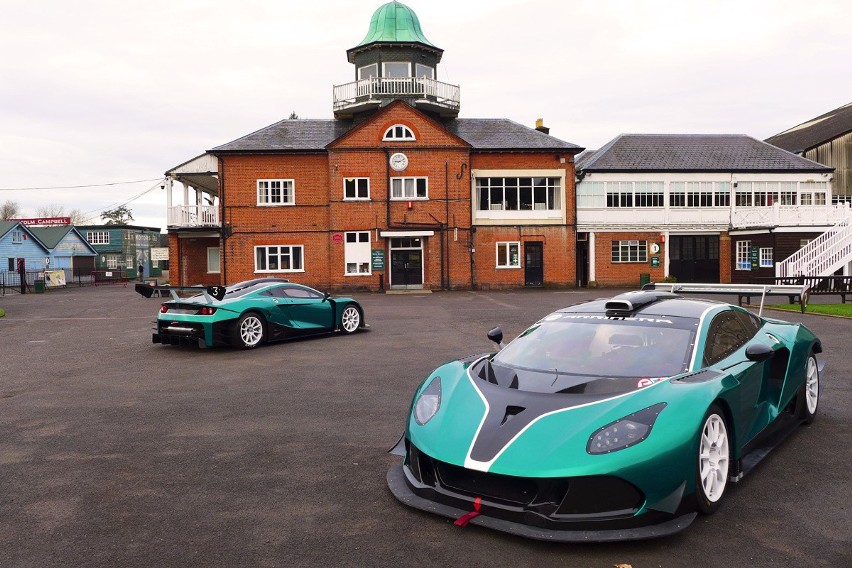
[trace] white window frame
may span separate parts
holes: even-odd
[[[367,276],[372,274],[371,267],[371,235],[370,231],[353,231],[344,233],[344,276]]]
[[[382,63],[382,77],[396,79],[411,78],[411,63],[404,61],[389,61]],[[389,75],[387,71],[389,65],[405,65],[407,70],[406,71],[406,75]]]
[[[262,207],[291,206],[295,205],[295,183],[294,179],[258,179],[256,183],[257,191],[257,206]],[[279,184],[279,188],[280,195],[277,201],[273,201],[274,184]]]
[[[118,255],[105,255],[106,266],[107,270],[118,270],[118,259],[119,259]]]
[[[24,237],[24,233],[21,229],[16,229],[11,232],[11,242],[15,244],[19,244],[23,243]]]
[[[615,264],[636,263],[648,263],[648,240],[613,240],[611,248],[611,262]]]
[[[741,271],[751,271],[751,266],[750,253],[751,241],[749,240],[736,241],[735,250],[735,269]]]
[[[412,129],[404,124],[394,124],[386,130],[383,136],[383,141],[415,141],[416,138]]]
[[[366,65],[358,68],[357,73],[357,79],[362,80],[369,79],[374,77],[378,77],[378,66],[377,62],[372,64]],[[371,68],[373,70],[372,74],[364,77],[364,71]]]
[[[391,177],[391,200],[400,201],[428,200],[428,177]],[[424,184],[425,195],[421,196],[417,195],[419,182],[423,180]]]
[[[424,77],[430,79],[435,79],[435,69],[434,67],[419,63],[415,63],[415,77],[420,78]],[[425,74],[421,75],[420,71],[425,69],[429,71],[429,75]]]
[[[305,262],[304,253],[304,245],[260,245],[254,247],[254,273],[282,273],[305,272],[304,266]],[[282,259],[286,256],[291,260],[291,268],[280,268]],[[258,260],[258,256],[262,249],[264,256],[265,268],[261,268]],[[276,259],[277,268],[268,268],[273,264],[270,260],[274,258]],[[295,258],[298,258],[298,262],[300,266],[293,268]],[[298,255],[294,254],[295,249],[299,251]]]
[[[346,201],[366,201],[370,200],[370,178],[366,177],[350,177],[343,179],[343,199]],[[355,195],[350,197],[347,193],[347,182],[352,182]],[[366,188],[366,196],[359,195],[360,191],[361,182],[365,182]]]
[[[760,247],[759,252],[759,267],[764,268],[770,268],[774,266],[773,251],[773,247]]]
[[[508,241],[506,242],[497,242],[496,246],[495,265],[497,269],[516,269],[521,268],[521,262],[520,257],[521,249],[519,241]],[[512,252],[514,246],[516,254],[513,261]],[[501,248],[502,250],[504,262],[501,263]]]
[[[88,231],[87,234],[86,239],[90,244],[97,245],[110,245],[110,231]]]
[[[220,247],[207,247],[207,273],[210,274],[216,273],[216,274],[220,273],[221,269],[220,251]],[[215,266],[210,260],[215,258]],[[215,249],[215,257],[211,255]]]

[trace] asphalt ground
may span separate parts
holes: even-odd
[[[251,351],[185,349],[151,344],[150,335],[159,300],[140,297],[129,287],[113,286],[0,297],[6,316],[0,319],[0,563],[1,567],[100,566],[558,566],[607,567],[629,563],[633,568],[703,566],[839,567],[852,565],[852,506],[849,499],[852,464],[852,359],[849,355],[852,320],[786,312],[778,317],[807,323],[824,341],[826,369],[817,422],[801,428],[731,491],[715,516],[699,518],[688,530],[670,538],[628,543],[568,545],[527,540],[475,526],[459,528],[446,519],[407,508],[394,499],[385,485],[386,470],[400,458],[385,453],[400,437],[413,389],[438,363],[493,348],[484,333],[498,323],[510,339],[543,314],[566,305],[619,292],[611,290],[463,292],[405,295],[359,294],[371,330],[350,336],[330,336],[270,345]]]

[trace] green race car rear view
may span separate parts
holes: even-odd
[[[813,421],[817,410],[820,374],[816,358],[822,344],[804,325],[763,318],[728,303],[684,298],[670,292],[649,289],[561,309],[538,321],[500,351],[450,362],[436,369],[416,390],[404,436],[393,452],[404,456],[388,473],[388,486],[404,504],[456,519],[456,525],[477,524],[531,538],[559,541],[601,541],[649,538],[669,535],[687,527],[697,515],[715,512],[727,490],[800,423]],[[495,328],[488,336],[502,346],[502,332]]]

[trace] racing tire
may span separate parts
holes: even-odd
[[[718,405],[712,404],[706,413],[699,433],[697,457],[696,486],[695,492],[697,509],[699,513],[706,515],[713,514],[719,507],[727,487],[731,461],[731,448],[730,439],[724,414]]]
[[[248,312],[241,315],[236,324],[234,329],[233,338],[235,344],[244,349],[252,349],[264,342],[266,334],[266,327],[263,318],[258,314],[254,312]]]
[[[359,329],[362,323],[362,315],[359,309],[351,304],[345,307],[341,314],[340,323],[340,329],[345,334],[349,334],[353,333]]]
[[[805,368],[805,380],[798,392],[797,397],[797,416],[806,424],[811,424],[814,420],[816,416],[818,408],[820,383],[818,366],[815,355],[811,353],[808,358]]]

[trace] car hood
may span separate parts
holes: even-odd
[[[409,419],[408,434],[410,441],[422,451],[436,459],[471,469],[518,476],[557,477],[568,475],[594,475],[603,470],[627,467],[632,462],[643,462],[651,454],[675,452],[692,442],[701,417],[688,409],[692,405],[707,405],[714,398],[717,381],[687,384],[665,379],[637,390],[618,394],[585,394],[525,392],[492,384],[470,373],[470,366],[460,361],[439,367],[423,385],[428,385],[433,377],[441,376],[441,405],[435,416],[424,425],[417,424],[413,417]],[[634,446],[608,454],[591,456],[586,450],[590,438],[597,430],[631,414],[661,402],[667,403],[646,440]]]

